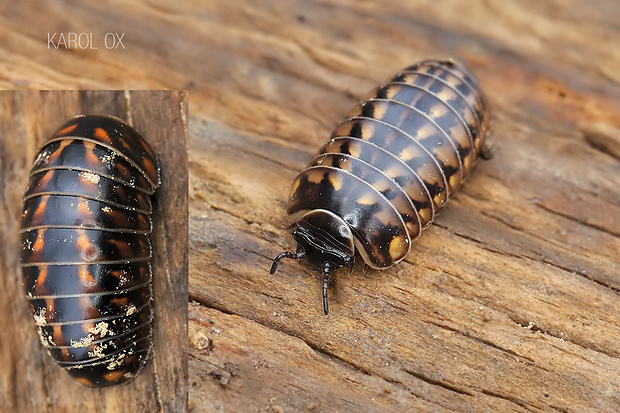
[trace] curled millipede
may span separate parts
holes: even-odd
[[[411,248],[411,244],[445,207],[447,201],[458,189],[470,172],[478,157],[490,158],[490,147],[485,144],[490,115],[490,107],[475,77],[465,66],[453,60],[428,60],[408,67],[371,92],[364,101],[351,110],[344,121],[334,130],[329,141],[322,147],[318,156],[293,180],[287,212],[291,214],[307,210],[297,221],[291,234],[297,243],[297,252],[282,252],[273,261],[270,273],[274,274],[282,258],[298,259],[305,258],[322,269],[323,279],[322,289],[324,313],[328,313],[327,289],[333,270],[352,265],[356,250],[370,268],[385,269],[403,260]]]
[[[34,162],[25,194],[21,226],[21,262],[24,286],[41,340],[54,359],[78,382],[88,387],[103,387],[124,382],[137,374],[147,361],[152,345],[152,319],[151,252],[152,208],[150,197],[159,185],[159,168],[155,154],[143,138],[131,127],[119,119],[108,116],[89,115],[75,117],[66,123],[43,144]]]

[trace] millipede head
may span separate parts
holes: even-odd
[[[322,270],[323,280],[322,292],[324,313],[328,315],[328,307],[327,296],[328,282],[331,278],[333,269],[348,267],[354,263],[355,250],[352,231],[344,220],[330,211],[318,209],[307,213],[298,220],[291,234],[297,243],[297,253],[287,252],[280,253],[273,261],[269,274],[274,274],[280,261],[284,258],[297,259],[306,258],[314,265]]]

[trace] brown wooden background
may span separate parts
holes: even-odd
[[[187,348],[185,338],[187,331],[187,216],[184,212],[187,204],[187,163],[186,150],[187,96],[184,91],[0,91],[0,187],[0,383],[0,412],[129,412],[182,411],[187,402]],[[81,386],[57,366],[40,343],[22,286],[19,262],[19,229],[23,196],[32,162],[41,144],[67,120],[81,113],[88,114],[109,114],[126,120],[146,138],[160,160],[162,171],[162,184],[154,200],[153,263],[154,310],[155,314],[153,354],[143,371],[129,384],[103,389],[91,389]]]
[[[620,233],[620,3],[614,0],[584,2],[575,0],[439,1],[267,0],[222,2],[145,0],[126,3],[118,0],[93,2],[7,2],[0,16],[0,86],[7,88],[190,88],[191,108],[189,128],[190,210],[189,408],[196,412],[225,411],[470,411],[620,411],[620,282],[619,269]],[[381,273],[360,267],[339,276],[329,318],[320,314],[320,284],[314,271],[304,264],[286,263],[275,276],[268,276],[270,260],[280,250],[294,247],[284,228],[290,223],[284,212],[289,183],[313,156],[345,113],[375,85],[416,60],[446,56],[462,58],[478,76],[493,105],[492,133],[497,149],[495,159],[479,165],[437,222],[415,244],[405,263]],[[99,50],[48,50],[48,32],[92,32],[99,41]],[[101,42],[106,32],[124,32],[125,50],[106,51]]]

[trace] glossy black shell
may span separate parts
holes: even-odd
[[[397,74],[387,83],[377,88],[360,104],[354,108],[332,134],[331,140],[324,145],[319,154],[295,179],[291,188],[288,214],[294,214],[300,211],[327,210],[342,218],[350,227],[354,237],[355,246],[366,263],[374,269],[387,268],[401,261],[410,249],[411,243],[445,206],[447,201],[457,190],[468,175],[483,149],[490,116],[489,105],[477,81],[471,72],[461,64],[451,60],[430,60],[411,66]]]
[[[81,384],[91,387],[103,387],[124,382],[137,374],[147,361],[152,345],[151,229],[152,208],[150,198],[159,184],[159,169],[155,155],[144,139],[130,126],[115,117],[90,115],[76,117],[66,123],[44,143],[34,162],[25,194],[21,226],[21,261],[24,286],[41,340],[57,363]]]

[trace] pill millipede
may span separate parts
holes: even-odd
[[[78,382],[89,387],[104,387],[128,381],[140,371],[148,359],[152,345],[152,282],[151,256],[152,206],[150,198],[160,184],[159,164],[153,150],[137,131],[120,119],[105,115],[80,115],[66,122],[43,144],[34,162],[25,194],[21,225],[21,263],[24,287],[41,341],[55,360]]]
[[[306,168],[294,179],[290,192],[287,214],[307,211],[294,223],[291,234],[297,243],[296,252],[284,251],[274,258],[270,271],[273,275],[282,259],[306,259],[323,271],[322,296],[324,314],[329,312],[327,294],[329,282],[335,269],[351,267],[357,251],[368,266],[374,269],[387,269],[403,260],[411,248],[411,244],[445,207],[447,201],[460,187],[479,157],[491,158],[491,147],[486,141],[490,115],[490,106],[476,78],[463,64],[451,59],[423,61],[405,69],[374,90],[358,105],[350,111],[343,122],[335,128],[330,139]]]

